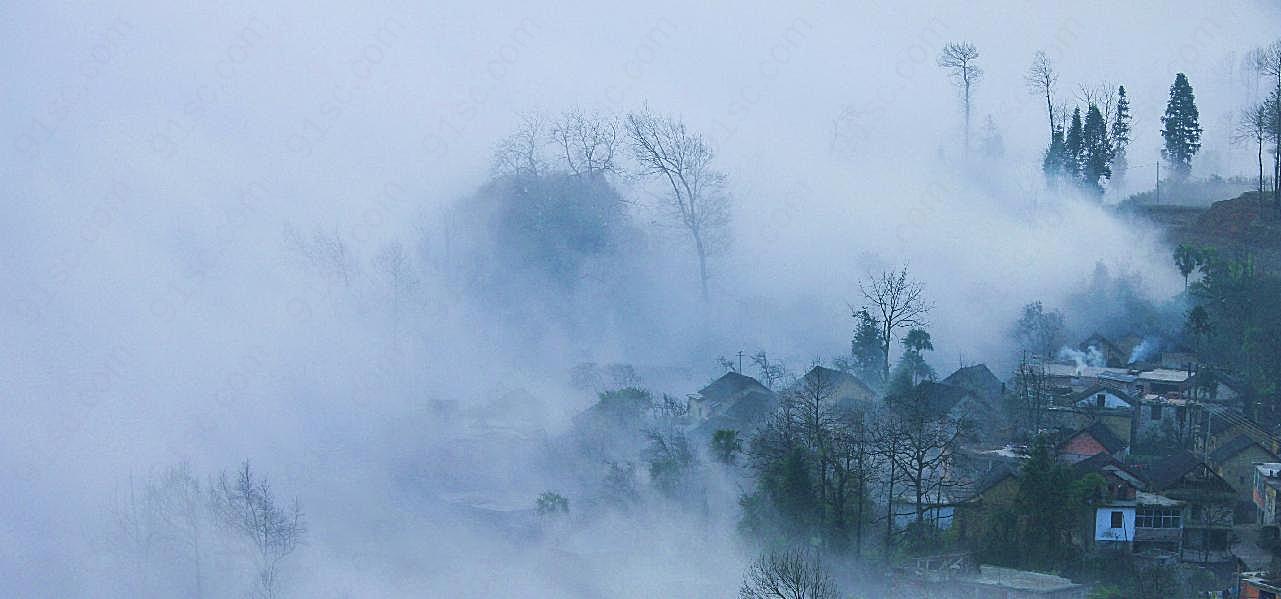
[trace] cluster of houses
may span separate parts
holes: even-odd
[[[1281,552],[1278,528],[1281,523],[1281,445],[1276,436],[1250,420],[1242,410],[1244,393],[1229,380],[1201,381],[1187,354],[1165,353],[1152,362],[1120,364],[1126,353],[1096,334],[1085,342],[1102,365],[1051,361],[1024,365],[1004,382],[982,364],[962,368],[940,381],[923,383],[932,410],[972,421],[980,432],[956,449],[952,470],[941,474],[964,482],[930,498],[929,520],[942,529],[956,528],[960,538],[980,538],[993,510],[1015,496],[1027,448],[1011,442],[1018,437],[1008,406],[1036,405],[1038,428],[1056,438],[1057,459],[1080,477],[1096,474],[1106,489],[1082,518],[1072,543],[1091,551],[1119,551],[1160,564],[1193,563],[1239,583],[1240,596],[1277,597],[1281,581],[1270,582],[1261,572],[1271,566],[1274,551]],[[729,428],[749,433],[777,404],[776,393],[749,376],[731,372],[689,397],[689,412],[703,433]],[[880,400],[877,393],[851,374],[819,366],[805,375],[832,380],[835,404],[872,406]],[[1055,581],[1041,585],[1054,591],[1024,590],[1008,596],[1084,597],[1085,589]],[[896,525],[906,526],[916,513],[905,505]],[[969,568],[964,575],[978,581],[981,570]]]

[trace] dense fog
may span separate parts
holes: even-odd
[[[140,555],[120,518],[143,485],[185,462],[203,489],[247,460],[282,502],[301,505],[307,534],[281,566],[281,597],[577,597],[732,596],[755,552],[735,531],[742,480],[708,469],[699,506],[670,501],[643,487],[629,511],[601,507],[602,456],[574,444],[573,417],[597,402],[596,392],[633,384],[682,400],[724,371],[717,359],[765,352],[795,372],[848,353],[863,278],[907,265],[932,302],[930,362],[939,373],[982,361],[1004,378],[1019,359],[1006,342],[1023,305],[1036,300],[1064,310],[1074,335],[1108,327],[1113,295],[1160,307],[1183,287],[1159,230],[1109,210],[1129,193],[1150,189],[1160,155],[1159,117],[1176,71],[1192,80],[1206,133],[1194,175],[1251,175],[1252,149],[1231,144],[1229,124],[1245,98],[1265,94],[1244,65],[1245,52],[1274,38],[1281,8],[1271,3],[1007,3],[631,3],[211,3],[187,8],[141,3],[11,5],[3,13],[2,172],[9,198],[0,236],[0,595],[19,597],[191,596],[192,564],[163,547]],[[496,176],[495,150],[535,114],[552,120],[569,110],[618,117],[645,111],[678,119],[707,139],[724,180],[729,217],[709,253],[706,301],[688,237],[663,202],[664,182],[642,175],[628,143],[618,144],[618,169],[585,186],[566,174],[527,181]],[[1081,87],[1126,85],[1135,121],[1129,175],[1101,200],[1046,189],[1040,167],[1046,139],[1044,101],[1026,91],[1023,74],[1038,49],[1055,60],[1065,101]],[[956,91],[935,61],[941,46],[958,39],[979,47],[984,75],[974,94],[974,137],[983,138],[989,114],[1000,141],[967,158],[956,140],[963,124]],[[205,536],[200,595],[245,597],[256,576],[225,531]],[[532,514],[536,497],[550,489],[570,497],[569,516],[548,526]],[[546,195],[569,206],[550,221],[534,202]]]

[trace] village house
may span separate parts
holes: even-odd
[[[1209,455],[1209,461],[1216,473],[1235,489],[1237,497],[1237,521],[1253,521],[1257,511],[1252,509],[1253,500],[1255,463],[1277,462],[1277,456],[1261,443],[1249,435],[1241,434],[1231,440],[1217,447]],[[1242,503],[1249,509],[1242,510]]]
[[[1004,520],[1013,505],[1019,490],[1018,478],[1020,474],[1020,466],[1016,463],[998,462],[971,486],[968,497],[955,505],[955,519],[958,538],[971,540],[988,538],[990,531],[1005,525]]]
[[[1260,526],[1275,527],[1279,524],[1277,495],[1281,487],[1281,463],[1277,462],[1257,463],[1254,468],[1252,500],[1257,510],[1257,522]]]
[[[947,417],[960,423],[965,431],[967,440],[974,441],[992,438],[999,426],[995,406],[975,392],[963,387],[930,381],[926,381],[917,385],[908,396],[899,399],[893,407],[897,410],[919,410],[930,418]]]
[[[1100,549],[1132,551],[1136,530],[1136,513],[1138,506],[1137,496],[1144,483],[1140,477],[1124,465],[1106,453],[1100,453],[1072,465],[1077,478],[1092,474],[1098,475],[1105,481],[1106,487],[1092,513],[1087,515],[1087,534],[1082,536]]]
[[[834,408],[839,411],[872,411],[879,405],[877,394],[863,382],[852,374],[820,366],[813,366],[792,389],[807,388],[821,391]]]
[[[1132,409],[1136,403],[1135,399],[1128,393],[1120,389],[1109,387],[1097,383],[1076,394],[1074,398],[1074,406],[1085,409],[1110,410],[1122,409],[1127,410]]]
[[[689,416],[695,424],[695,435],[708,437],[717,430],[725,429],[748,433],[755,430],[777,406],[777,396],[754,378],[734,372],[728,372],[696,393],[688,396],[687,404]]]
[[[1134,409],[1138,401],[1124,391],[1096,384],[1073,395],[1071,407],[1058,409],[1066,415],[1071,415],[1072,428],[1082,428],[1096,422],[1101,422],[1108,428],[1128,447],[1131,443]],[[1066,421],[1061,418],[1061,423]]]
[[[1138,405],[1133,414],[1131,439],[1135,447],[1150,451],[1159,451],[1187,446],[1191,442],[1197,429],[1195,413],[1199,405],[1180,398],[1149,394],[1139,400]]]
[[[1281,580],[1272,577],[1266,572],[1246,572],[1241,575],[1240,589],[1238,597],[1242,599],[1276,599],[1281,598]]]
[[[1108,427],[1099,420],[1092,424],[1071,434],[1058,444],[1056,448],[1060,461],[1071,463],[1080,461],[1099,454],[1121,457],[1125,455],[1127,448],[1125,442],[1121,439]]]
[[[941,381],[943,384],[966,389],[973,392],[991,405],[998,405],[1006,391],[1006,386],[984,363],[960,368]]]
[[[1218,405],[1202,404],[1202,414],[1198,418],[1201,429],[1199,441],[1211,452],[1243,435],[1250,437],[1261,444],[1269,451],[1275,454],[1281,452],[1274,435],[1270,435],[1267,431],[1249,419],[1237,408]],[[1204,433],[1208,425],[1208,434]]]
[[[1139,506],[1136,515],[1136,551],[1141,550],[1140,543],[1145,542],[1144,527],[1151,529],[1149,545],[1153,548],[1174,551],[1182,561],[1200,563],[1219,563],[1235,561],[1229,547],[1234,520],[1235,490],[1200,458],[1187,451],[1180,451],[1138,472],[1146,479],[1148,493],[1159,494],[1160,499],[1138,495]],[[1147,499],[1152,505],[1145,505]]]
[[[1040,366],[1048,385],[1053,388],[1068,389],[1075,393],[1081,392],[1095,385],[1099,385],[1124,392],[1133,397],[1141,397],[1151,394],[1179,397],[1186,396],[1191,387],[1191,374],[1185,370],[1158,368],[1141,369],[1137,368],[1120,368],[1086,365],[1069,362],[1048,362]]]

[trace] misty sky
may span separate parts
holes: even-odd
[[[251,458],[311,506],[316,529],[328,532],[307,558],[352,563],[338,546],[404,507],[389,466],[432,454],[418,442],[427,399],[481,402],[497,389],[528,388],[553,424],[583,406],[583,398],[560,400],[565,368],[582,360],[691,368],[695,382],[715,373],[715,356],[768,348],[798,366],[848,349],[848,302],[857,303],[857,281],[868,272],[908,263],[939,307],[931,316],[936,368],[947,373],[959,360],[1000,362],[1004,329],[1029,300],[1059,303],[1102,262],[1118,272],[1137,272],[1154,298],[1167,297],[1181,282],[1157,233],[1077,198],[1051,198],[1041,189],[1040,158],[1047,136],[1043,101],[1027,93],[1022,78],[1035,50],[1045,50],[1060,68],[1059,96],[1072,103],[1079,85],[1125,84],[1134,116],[1130,187],[1145,190],[1159,155],[1159,117],[1176,71],[1189,75],[1206,132],[1195,174],[1250,175],[1252,151],[1229,144],[1231,115],[1261,92],[1243,63],[1243,53],[1276,37],[1281,9],[1275,2],[1039,3],[758,2],[713,4],[658,1],[610,5],[594,2],[204,3],[194,9],[148,3],[20,3],[1,9],[0,171],[9,197],[0,237],[0,591],[92,597],[96,521],[114,485],[134,473],[184,457],[208,472]],[[428,271],[420,272],[416,311],[391,313],[374,283],[337,284],[298,251],[319,231],[347,240],[360,276],[373,280],[372,257],[394,242],[428,263],[450,234],[439,215],[488,180],[493,147],[530,110],[557,112],[573,106],[621,114],[647,105],[709,136],[735,199],[732,245],[716,260],[711,332],[697,329],[694,271],[678,252],[659,259],[671,288],[645,290],[649,305],[670,297],[670,320],[635,338],[581,341],[568,334],[531,335],[489,322],[484,310]],[[955,91],[934,61],[942,44],[959,39],[977,45],[985,74],[975,93],[975,129],[990,115],[1005,141],[1005,159],[964,177],[955,168],[961,119]],[[395,579],[375,554],[368,569],[339,576]],[[649,221],[642,185],[628,185],[638,215]],[[486,551],[459,532],[458,551]],[[416,592],[390,583],[380,593],[397,597]],[[343,520],[355,504],[361,524]]]

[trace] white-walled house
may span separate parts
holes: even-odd
[[[1120,390],[1096,384],[1075,396],[1075,406],[1079,408],[1106,409],[1132,409],[1137,402],[1130,394]]]
[[[1109,505],[1096,508],[1094,535],[1095,543],[1123,543],[1128,544],[1134,541],[1136,508],[1133,500],[1126,502],[1115,502]],[[1127,502],[1131,505],[1123,505]]]

